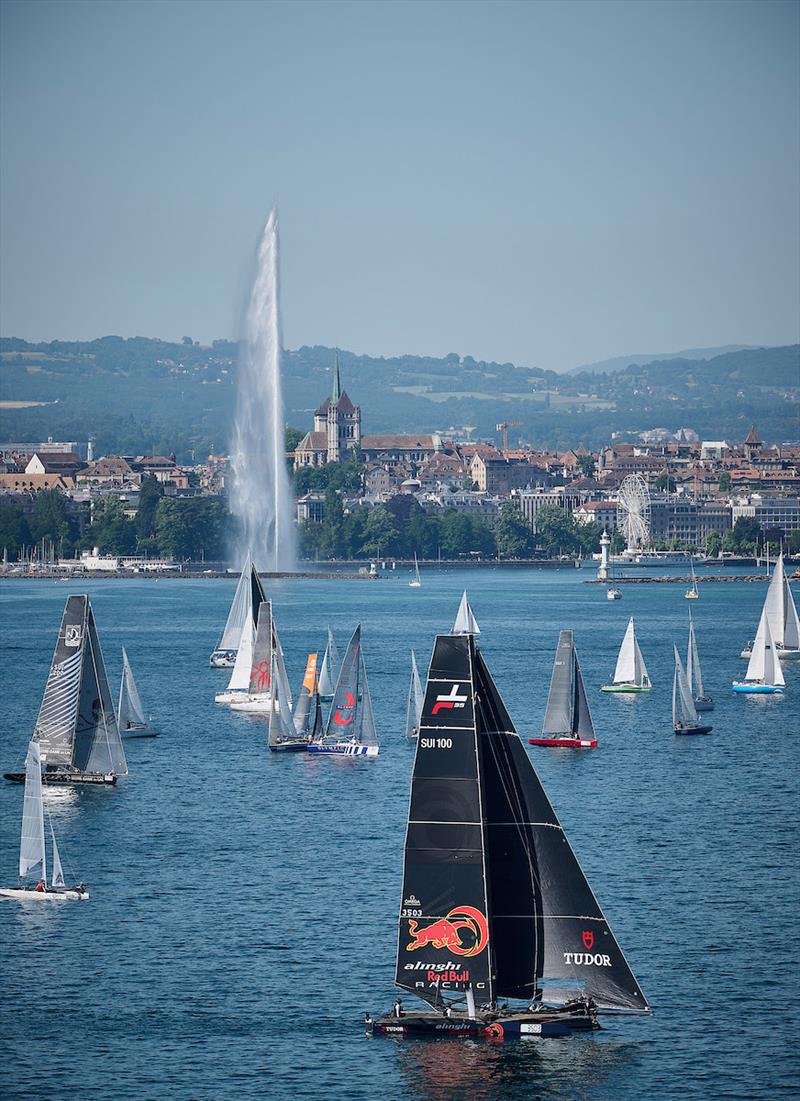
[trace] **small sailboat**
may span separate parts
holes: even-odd
[[[785,573],[782,551],[775,564],[765,600],[763,611],[769,620],[773,644],[779,657],[783,660],[800,660],[800,622],[789,582]],[[753,651],[753,643],[749,642],[740,655],[749,659]]]
[[[422,583],[421,580],[417,556],[415,552],[414,557],[414,576],[409,583],[409,587],[421,587]]]
[[[529,743],[536,746],[574,748],[596,748],[598,743],[592,722],[572,630],[562,630],[559,636],[541,738],[529,738]]]
[[[316,654],[309,655],[304,679],[297,705],[296,714],[292,717],[291,706],[286,691],[286,682],[280,677],[277,667],[277,650],[273,650],[271,659],[272,671],[271,681],[275,687],[276,706],[269,711],[268,748],[273,752],[303,752],[307,750],[313,737],[321,735],[321,718],[319,698],[316,688]]]
[[[705,692],[702,678],[702,674],[693,620],[690,610],[689,615],[689,636],[687,650],[686,676],[690,692],[692,696],[696,711],[701,712],[714,710],[714,699]]]
[[[271,673],[273,654],[276,675],[282,684],[284,697],[287,701],[291,713],[292,697],[285,665],[284,655],[278,632],[271,601],[264,601],[259,607],[258,622],[251,657],[250,675],[247,690],[242,693],[235,693],[229,701],[232,710],[254,714],[269,714],[278,705],[274,689],[275,682]]]
[[[647,1014],[651,1010],[616,940],[560,824],[471,634],[437,636],[428,677],[412,778],[399,915],[395,985],[428,1003],[426,1007],[404,1009],[399,999],[393,1012],[364,1022],[369,1034],[399,1036],[508,1038],[562,1036],[597,1029],[599,1013]]]
[[[693,559],[690,555],[691,583],[690,587],[685,594],[685,598],[694,600],[700,597],[697,580],[693,563]]]
[[[144,710],[125,647],[122,647],[123,666],[117,715],[117,722],[120,733],[123,738],[150,738],[158,736],[158,732],[153,728]]]
[[[622,591],[618,588],[614,586],[612,586],[607,589],[606,597],[607,595],[607,600],[612,601],[621,599],[622,595]]]
[[[417,737],[419,728],[424,700],[424,695],[418,671],[415,654],[412,648],[411,655],[411,674],[407,699],[405,733],[407,737]]]
[[[264,599],[264,594],[258,574],[248,553],[239,579],[223,632],[217,647],[210,656],[209,662],[212,667],[223,668],[230,668],[234,666],[245,625],[250,620],[255,627],[258,607]]]
[[[319,676],[318,690],[321,697],[326,700],[332,698],[341,667],[338,650],[331,627],[328,625],[328,639]]]
[[[651,691],[652,685],[635,634],[634,618],[631,617],[620,649],[612,682],[611,684],[602,686],[601,691],[612,693],[633,693]]]
[[[469,602],[466,590],[464,590],[452,631],[453,634],[470,634],[477,637],[481,632]]]
[[[676,646],[673,646],[675,665],[673,682],[672,705],[672,719],[674,733],[678,735],[700,735],[710,733],[713,727],[701,724],[699,718],[685,672]]]
[[[62,784],[115,784],[119,776],[127,776],[128,770],[89,596],[84,594],[67,597],[49,674],[33,735],[41,755],[43,782]],[[25,782],[25,771],[4,773],[6,780]]]
[[[312,753],[373,757],[378,755],[379,747],[360,638],[361,627],[359,623],[353,633],[342,663],[323,737],[310,743],[307,750]]]
[[[25,779],[19,862],[19,876],[23,881],[32,877],[36,879],[36,884],[22,882],[18,887],[0,888],[0,896],[25,901],[75,901],[88,900],[90,894],[83,883],[73,887],[66,886],[52,822],[50,828],[52,858],[50,880],[48,884],[46,843],[42,786],[42,763],[39,743],[31,740],[26,758]]]
[[[785,682],[778,655],[772,636],[769,618],[765,607],[762,613],[744,681],[740,682],[734,681],[732,685],[734,691],[739,693],[762,694],[784,693]]]

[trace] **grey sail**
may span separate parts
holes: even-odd
[[[294,729],[298,736],[303,737],[308,735],[316,700],[318,696],[317,687],[317,653],[308,654],[307,665],[293,716]]]
[[[272,622],[272,640],[273,652],[275,656],[275,676],[280,685],[282,696],[287,703],[289,714],[293,706],[293,699],[286,669],[283,650],[278,633],[276,622],[273,615]]]
[[[31,741],[27,752],[19,863],[19,876],[25,877],[34,873],[46,880],[46,862],[43,801],[42,794],[41,759],[39,746],[35,741]]]
[[[349,739],[355,737],[357,712],[357,703],[359,694],[360,652],[360,623],[356,628],[350,641],[343,661],[334,692],[328,719],[325,729],[325,737],[337,739]]]
[[[88,596],[75,595],[67,599],[45,690],[34,730],[33,740],[37,743],[43,759],[48,764],[71,766],[73,762],[73,751],[80,693],[86,630],[86,615]]]
[[[698,717],[693,698],[677,648],[674,645],[675,672],[674,670],[672,708],[673,712],[673,725],[697,725]]]
[[[552,674],[542,734],[549,736],[570,736],[574,733],[575,671],[573,631],[564,630],[560,632]]]
[[[128,771],[124,752],[91,606],[87,599],[87,607],[84,655],[72,763],[79,771],[126,776]]]
[[[412,738],[418,732],[424,698],[424,694],[420,680],[414,651],[411,650],[411,674],[408,692],[406,714],[405,735]]]
[[[285,694],[285,687],[277,671],[277,653],[273,649],[271,682],[274,692],[273,705],[270,711],[268,741],[269,746],[276,746],[283,742],[295,740],[297,736],[291,717],[291,707]]]
[[[573,720],[573,729],[576,736],[582,739],[595,739],[595,733],[577,653],[577,650],[573,649],[575,668],[575,704]]]
[[[689,638],[687,652],[686,677],[689,689],[695,698],[702,698],[704,694],[704,688],[702,678],[702,674],[697,647],[693,620],[690,611],[689,616]]]
[[[249,554],[244,564],[236,589],[223,632],[218,644],[217,650],[237,650],[244,625],[251,617],[251,562]]]
[[[122,649],[123,661],[123,670],[118,713],[118,725],[120,730],[125,729],[128,723],[139,725],[147,725],[147,719],[124,645]]]
[[[257,621],[256,632],[252,651],[250,677],[248,690],[251,695],[266,694],[270,691],[271,677],[270,671],[271,667],[273,643],[273,628],[272,601],[265,601],[260,604],[257,613]]]
[[[340,668],[340,662],[337,648],[331,627],[328,625],[328,639],[326,649],[323,656],[323,660],[319,678],[319,691],[322,696],[329,697],[333,695]]]
[[[50,828],[52,847],[52,872],[51,885],[56,888],[65,886],[65,882],[58,849],[54,832],[51,824]]]
[[[358,701],[358,726],[356,737],[359,742],[364,745],[378,745],[378,739],[373,710],[368,684],[366,670],[363,657],[363,651],[360,651],[360,669],[361,697]]]

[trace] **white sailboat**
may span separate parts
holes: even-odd
[[[734,691],[739,693],[760,694],[784,693],[785,682],[778,655],[772,635],[769,618],[765,607],[762,613],[744,681],[740,682],[734,681],[732,685]]]
[[[700,712],[714,710],[714,699],[705,692],[695,634],[693,619],[690,610],[689,615],[689,636],[687,650],[686,677],[696,710]]]
[[[409,587],[421,587],[422,583],[421,580],[417,556],[415,552],[414,557],[414,576],[410,582],[409,580]]]
[[[153,728],[144,710],[125,647],[122,647],[123,666],[117,714],[117,722],[120,733],[123,738],[146,738],[158,736],[158,732]]]
[[[455,635],[464,634],[471,634],[476,637],[480,635],[480,629],[469,602],[466,590],[463,593],[457,614],[451,633]]]
[[[701,724],[699,718],[690,687],[676,646],[673,646],[675,666],[673,682],[672,705],[672,717],[674,734],[683,735],[697,735],[710,733],[713,727]]]
[[[264,593],[256,570],[248,553],[242,569],[225,625],[217,647],[210,656],[209,662],[212,667],[223,668],[230,668],[234,666],[237,653],[246,624],[250,621],[255,626],[258,606],[264,599]]]
[[[612,684],[602,686],[602,691],[610,693],[633,693],[651,691],[652,685],[635,634],[634,618],[631,617],[619,652]]]
[[[789,582],[785,571],[782,551],[775,564],[763,607],[769,621],[772,640],[779,658],[783,660],[800,660],[800,621]],[[750,658],[753,651],[753,642],[749,642],[741,653],[742,657]]]
[[[283,698],[287,701],[290,715],[293,702],[286,669],[283,649],[280,640],[271,601],[265,601],[260,606],[255,640],[252,654],[249,684],[245,693],[239,694],[229,702],[232,710],[256,714],[269,714],[279,706],[275,680],[281,684]],[[274,663],[275,676],[271,671]]]
[[[694,600],[700,597],[697,580],[695,573],[692,556],[690,558],[691,580],[690,588],[685,592],[685,598]]]
[[[74,887],[66,887],[54,831],[50,822],[50,831],[52,855],[50,880],[48,884],[46,842],[42,785],[42,764],[40,748],[37,742],[31,740],[26,758],[25,781],[19,859],[19,877],[23,881],[18,887],[0,888],[0,896],[25,901],[73,901],[88,900],[89,894],[83,882]],[[23,882],[32,878],[36,880],[35,884]]]
[[[318,689],[321,699],[331,699],[334,693],[336,682],[338,678],[341,666],[338,650],[332,630],[329,624],[328,629],[328,639],[320,671]]]
[[[118,776],[127,776],[128,770],[89,596],[84,594],[67,597],[49,674],[32,738],[40,747],[44,783],[116,784]],[[25,771],[4,773],[6,780],[25,782]]]
[[[405,732],[407,737],[417,737],[424,703],[424,693],[419,676],[414,650],[411,650],[411,673],[407,701]]]
[[[322,738],[308,744],[309,753],[374,757],[378,755],[379,746],[360,639],[361,628],[358,624],[348,645],[334,693],[330,711]]]

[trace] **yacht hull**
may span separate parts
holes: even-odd
[[[601,687],[601,691],[608,693],[620,693],[625,694],[642,693],[651,691],[652,685],[638,686],[634,684],[613,684],[611,685],[605,685]]]
[[[596,748],[598,744],[597,739],[563,738],[553,738],[543,737],[541,738],[529,738],[529,744],[542,747],[567,748],[587,749]]]
[[[345,756],[353,756],[374,757],[378,755],[379,747],[374,745],[365,745],[349,743],[310,743],[307,748],[309,753]]]
[[[89,899],[89,892],[84,890],[66,888],[50,889],[39,891],[31,887],[22,888],[0,888],[0,897],[14,899],[23,902],[68,901],[85,901]]]
[[[422,1012],[400,1016],[388,1015],[367,1023],[367,1030],[373,1035],[403,1037],[458,1038],[481,1038],[500,1040],[508,1038],[549,1037],[563,1037],[578,1032],[590,1032],[599,1028],[596,1018],[587,1014],[550,1014],[546,1013],[502,1015],[474,1018]]]
[[[710,697],[702,697],[700,698],[695,698],[694,705],[697,712],[706,712],[714,710],[714,700]]]
[[[734,692],[745,694],[781,694],[785,691],[783,686],[776,686],[753,683],[749,684],[745,682],[733,682],[732,687]]]
[[[42,772],[42,783],[47,784],[55,784],[60,785],[71,784],[116,785],[118,777],[114,774],[86,773],[77,773],[53,770]],[[10,772],[4,774],[4,779],[18,783],[25,783],[25,772]]]
[[[697,726],[687,725],[683,726],[677,725],[673,727],[675,735],[683,736],[704,735],[708,734],[713,730],[712,726],[698,724]]]

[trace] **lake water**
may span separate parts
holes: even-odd
[[[32,906],[0,901],[0,992],[4,1096],[38,1101],[293,1098],[333,1101],[464,1101],[777,1098],[796,1086],[798,734],[800,730],[800,664],[787,665],[784,697],[736,697],[729,682],[745,672],[737,653],[754,632],[766,587],[747,583],[706,585],[693,607],[706,685],[717,701],[711,737],[675,739],[670,716],[673,640],[685,651],[688,606],[682,585],[629,585],[614,604],[579,571],[495,570],[425,574],[421,590],[408,589],[406,574],[379,581],[287,581],[268,584],[295,692],[310,648],[323,648],[329,622],[342,648],[359,620],[382,745],[376,761],[268,754],[264,722],[212,703],[227,675],[208,666],[233,593],[233,581],[17,581],[0,584],[2,629],[0,766],[21,766],[41,698],[65,597],[89,590],[114,692],[125,642],[145,702],[164,736],[126,744],[131,776],[114,790],[48,790],[47,799],[68,872],[90,885],[90,903]],[[573,628],[601,746],[591,753],[528,748],[543,783],[655,1015],[651,1018],[606,1018],[606,1029],[591,1036],[515,1042],[397,1041],[364,1037],[362,1019],[391,1005],[401,858],[413,747],[402,736],[411,646],[424,674],[435,632],[449,629],[465,583],[481,628],[483,653],[522,737],[540,732],[558,630]],[[629,698],[601,694],[631,613],[655,688],[648,696]],[[0,781],[0,882],[15,883],[22,788]]]

